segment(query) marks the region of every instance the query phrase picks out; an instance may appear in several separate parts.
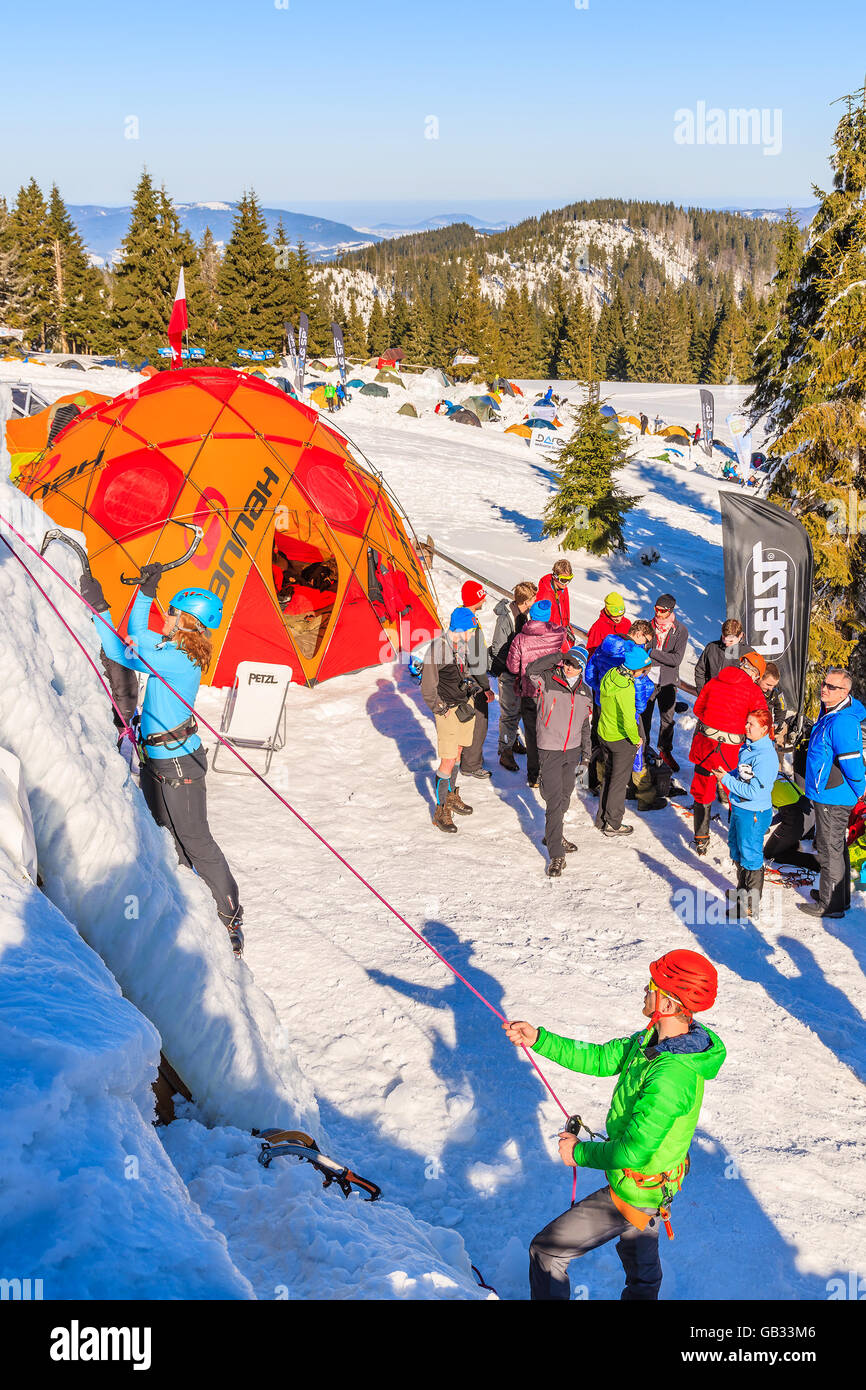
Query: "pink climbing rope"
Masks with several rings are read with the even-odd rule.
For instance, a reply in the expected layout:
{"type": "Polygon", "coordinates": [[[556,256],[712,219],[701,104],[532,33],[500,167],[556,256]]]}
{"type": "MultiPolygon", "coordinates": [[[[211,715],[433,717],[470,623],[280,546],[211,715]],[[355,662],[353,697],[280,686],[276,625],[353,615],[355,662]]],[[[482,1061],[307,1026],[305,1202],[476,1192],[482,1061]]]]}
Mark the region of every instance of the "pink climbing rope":
{"type": "MultiPolygon", "coordinates": [[[[477,989],[319,832],[227,740],[154,669],[137,651],[135,656],[151,674],[157,677],[215,738],[220,744],[231,752],[237,759],[358,881],[503,1023],[507,1021],[502,1013],[477,989]]],[[[34,554],[97,619],[101,616],[83,597],[77,589],[23,536],[0,513],[0,520],[24,546],[34,554]]],[[[116,705],[106,684],[85,647],[31,572],[4,537],[0,537],[22,566],[87,658],[117,710],[116,705]]],[[[529,1060],[545,1088],[566,1118],[570,1115],[528,1048],[521,1043],[521,1048],[529,1060]]],[[[576,1194],[577,1168],[573,1169],[572,1204],[576,1194]]]]}

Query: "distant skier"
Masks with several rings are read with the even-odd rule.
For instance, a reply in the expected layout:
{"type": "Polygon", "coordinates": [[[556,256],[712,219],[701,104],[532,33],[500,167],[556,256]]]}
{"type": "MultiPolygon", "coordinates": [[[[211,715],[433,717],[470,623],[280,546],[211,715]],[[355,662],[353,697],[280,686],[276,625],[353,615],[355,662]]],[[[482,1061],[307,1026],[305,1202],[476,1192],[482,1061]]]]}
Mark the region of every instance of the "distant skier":
{"type": "Polygon", "coordinates": [[[662,1224],[671,1238],[670,1204],[688,1172],[688,1152],[699,1119],[705,1082],[716,1077],[726,1058],[726,1049],[718,1035],[694,1021],[693,1015],[714,1006],[718,985],[717,970],[707,958],[690,950],[672,950],[651,963],[642,1008],[648,1027],[602,1044],[576,1042],[520,1019],[502,1024],[510,1041],[577,1073],[617,1077],[607,1118],[607,1140],[582,1142],[567,1128],[559,1136],[559,1156],[564,1165],[604,1172],[605,1183],[555,1219],[533,1238],[530,1248],[530,1286],[532,1300],[570,1300],[568,1269],[570,1262],[613,1239],[626,1276],[623,1301],[655,1301],[662,1281],[658,1244],[662,1224]]]}
{"type": "MultiPolygon", "coordinates": [[[[222,602],[211,590],[183,588],[171,599],[161,635],[149,628],[148,621],[163,567],[155,562],[142,567],[142,580],[130,613],[126,642],[105,617],[94,618],[107,657],[133,671],[147,672],[146,660],[169,685],[152,675],[148,681],[141,713],[139,753],[141,760],[141,789],[155,822],[171,831],[180,863],[196,872],[210,889],[236,955],[242,955],[244,941],[238,888],[224,855],[211,834],[207,819],[206,790],[207,756],[198,734],[194,716],[168,686],[172,686],[189,706],[195,705],[202,673],[209,666],[213,652],[209,631],[218,628],[222,619],[222,602]]],[[[92,575],[82,575],[79,585],[83,596],[100,615],[110,613],[100,584],[92,575]]]]}

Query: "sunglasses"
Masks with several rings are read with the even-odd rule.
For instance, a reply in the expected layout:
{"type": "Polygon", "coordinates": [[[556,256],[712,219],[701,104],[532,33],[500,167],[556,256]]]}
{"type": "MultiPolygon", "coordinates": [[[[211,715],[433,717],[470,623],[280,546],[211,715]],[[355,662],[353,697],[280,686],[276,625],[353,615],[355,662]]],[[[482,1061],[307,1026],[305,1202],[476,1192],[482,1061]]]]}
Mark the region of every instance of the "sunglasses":
{"type": "Polygon", "coordinates": [[[565,576],[561,576],[557,575],[559,576],[555,576],[555,582],[560,585],[567,585],[572,582],[573,576],[571,575],[565,576]]]}
{"type": "Polygon", "coordinates": [[[646,987],[649,992],[654,993],[662,997],[670,999],[674,1002],[678,1002],[673,997],[663,990],[651,979],[646,987]]]}
{"type": "Polygon", "coordinates": [[[837,684],[832,684],[825,680],[821,684],[821,689],[828,689],[834,691],[840,691],[845,689],[845,686],[837,684]]]}

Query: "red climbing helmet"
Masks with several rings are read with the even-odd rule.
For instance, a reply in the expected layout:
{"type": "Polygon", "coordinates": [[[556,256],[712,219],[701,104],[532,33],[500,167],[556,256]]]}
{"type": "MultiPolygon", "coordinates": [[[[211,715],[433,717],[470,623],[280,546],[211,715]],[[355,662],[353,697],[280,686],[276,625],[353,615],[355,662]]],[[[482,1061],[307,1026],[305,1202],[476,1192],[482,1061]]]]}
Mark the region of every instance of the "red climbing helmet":
{"type": "Polygon", "coordinates": [[[692,1013],[711,1008],[716,1000],[718,983],[717,970],[704,955],[685,949],[668,952],[650,965],[650,976],[659,989],[679,1002],[687,1012],[692,1013]]]}

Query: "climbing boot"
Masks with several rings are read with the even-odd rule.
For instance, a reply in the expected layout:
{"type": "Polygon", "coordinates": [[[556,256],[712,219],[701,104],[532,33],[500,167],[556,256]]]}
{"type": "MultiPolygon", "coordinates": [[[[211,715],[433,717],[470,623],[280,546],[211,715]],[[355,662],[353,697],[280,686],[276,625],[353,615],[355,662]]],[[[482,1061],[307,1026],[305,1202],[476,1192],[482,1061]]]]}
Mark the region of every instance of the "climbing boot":
{"type": "Polygon", "coordinates": [[[453,812],[462,815],[467,815],[472,814],[474,808],[464,803],[460,795],[458,786],[456,784],[449,792],[446,803],[446,807],[453,812]]]}
{"type": "Polygon", "coordinates": [[[562,857],[551,858],[546,871],[548,877],[556,877],[561,876],[562,872],[566,865],[566,860],[562,857]]]}
{"type": "Polygon", "coordinates": [[[450,805],[446,802],[445,804],[437,804],[433,818],[433,824],[442,831],[446,833],[457,833],[457,826],[454,824],[450,805]]]}
{"type": "Polygon", "coordinates": [[[696,836],[694,840],[694,847],[696,854],[700,857],[705,857],[708,852],[710,839],[709,835],[703,836],[696,836]]]}
{"type": "Polygon", "coordinates": [[[514,772],[518,772],[519,768],[512,749],[505,749],[500,753],[499,760],[501,766],[507,770],[514,772]]]}

